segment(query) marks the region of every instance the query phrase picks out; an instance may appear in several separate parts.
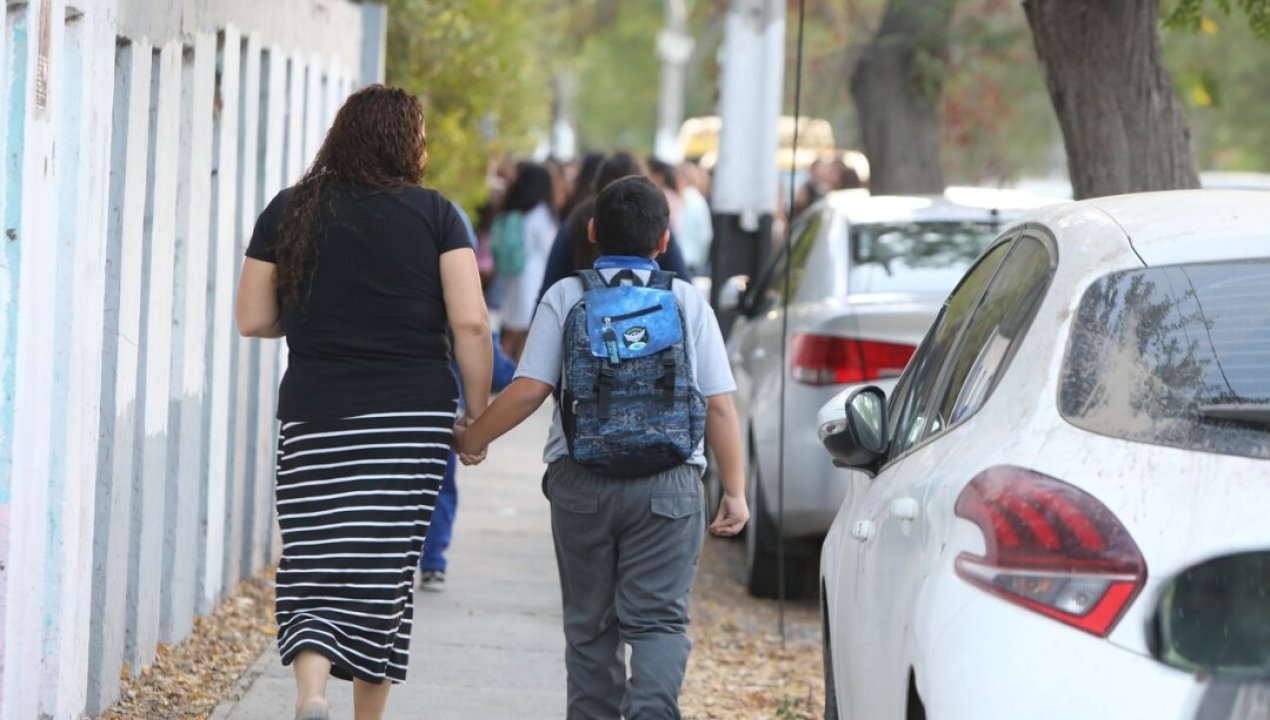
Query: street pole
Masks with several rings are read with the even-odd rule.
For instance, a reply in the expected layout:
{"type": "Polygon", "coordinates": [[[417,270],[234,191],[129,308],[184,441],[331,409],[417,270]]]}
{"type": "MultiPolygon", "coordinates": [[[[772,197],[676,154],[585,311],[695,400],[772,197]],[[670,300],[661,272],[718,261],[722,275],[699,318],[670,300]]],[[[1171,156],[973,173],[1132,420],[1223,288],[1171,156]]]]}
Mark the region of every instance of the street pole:
{"type": "MultiPolygon", "coordinates": [[[[717,309],[720,290],[730,277],[743,274],[755,279],[770,257],[773,218],[778,198],[778,137],[784,78],[785,0],[731,0],[725,23],[725,41],[721,52],[720,115],[722,123],[717,162],[713,175],[714,242],[712,248],[712,303],[717,309]]],[[[732,317],[720,317],[722,328],[729,329],[732,317]]]]}
{"type": "Polygon", "coordinates": [[[549,139],[549,157],[559,161],[569,162],[575,159],[577,154],[577,144],[573,121],[574,114],[573,110],[576,93],[577,78],[571,71],[563,70],[555,74],[552,79],[552,115],[549,139]]]}
{"type": "Polygon", "coordinates": [[[662,161],[674,164],[682,160],[682,150],[678,143],[678,132],[683,119],[685,75],[685,68],[693,50],[694,41],[687,31],[687,14],[683,0],[666,0],[665,11],[665,27],[658,35],[656,43],[657,54],[661,60],[660,95],[657,131],[653,154],[662,161]]]}

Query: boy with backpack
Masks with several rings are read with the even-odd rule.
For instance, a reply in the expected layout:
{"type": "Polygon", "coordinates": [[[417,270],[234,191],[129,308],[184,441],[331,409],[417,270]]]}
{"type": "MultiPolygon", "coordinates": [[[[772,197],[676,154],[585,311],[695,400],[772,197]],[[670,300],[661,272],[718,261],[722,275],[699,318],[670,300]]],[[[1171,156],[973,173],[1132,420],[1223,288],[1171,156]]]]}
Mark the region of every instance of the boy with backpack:
{"type": "Polygon", "coordinates": [[[594,268],[557,283],[546,294],[537,310],[515,380],[476,422],[455,429],[455,448],[467,465],[483,459],[488,444],[523,421],[554,393],[557,408],[543,458],[549,465],[542,488],[549,499],[562,594],[568,680],[568,718],[679,718],[678,699],[691,645],[687,635],[689,593],[707,527],[701,475],[705,468],[704,439],[714,454],[725,495],[709,531],[719,536],[737,535],[748,519],[739,428],[730,394],[735,388],[715,314],[692,286],[658,270],[653,259],[667,248],[669,212],[663,192],[644,177],[629,177],[612,183],[599,194],[589,233],[602,252],[594,268]],[[631,646],[630,679],[626,678],[624,645],[631,646]]]}

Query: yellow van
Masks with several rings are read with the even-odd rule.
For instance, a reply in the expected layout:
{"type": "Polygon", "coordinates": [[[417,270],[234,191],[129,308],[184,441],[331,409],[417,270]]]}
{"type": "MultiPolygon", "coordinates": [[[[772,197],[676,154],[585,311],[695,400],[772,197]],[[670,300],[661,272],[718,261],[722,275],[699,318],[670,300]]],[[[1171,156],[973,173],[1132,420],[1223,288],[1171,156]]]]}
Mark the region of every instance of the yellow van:
{"type": "MultiPolygon", "coordinates": [[[[827,120],[816,118],[801,118],[798,123],[798,146],[796,158],[793,149],[795,118],[791,116],[782,116],[779,123],[779,143],[776,161],[781,170],[808,169],[814,160],[824,154],[837,154],[832,127],[827,120]]],[[[719,137],[722,123],[718,116],[703,116],[686,119],[680,126],[679,140],[685,158],[699,163],[704,167],[711,168],[717,160],[719,137]]]]}

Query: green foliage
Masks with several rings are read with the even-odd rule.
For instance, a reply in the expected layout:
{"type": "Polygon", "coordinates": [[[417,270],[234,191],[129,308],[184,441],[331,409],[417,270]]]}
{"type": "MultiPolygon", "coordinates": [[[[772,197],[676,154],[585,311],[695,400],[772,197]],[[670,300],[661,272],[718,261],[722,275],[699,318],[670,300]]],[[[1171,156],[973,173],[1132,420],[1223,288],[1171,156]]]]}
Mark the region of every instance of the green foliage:
{"type": "MultiPolygon", "coordinates": [[[[849,88],[850,72],[857,54],[867,43],[872,34],[857,17],[866,10],[876,23],[881,11],[871,7],[863,10],[856,3],[839,0],[807,0],[804,46],[802,112],[808,116],[826,119],[833,125],[836,143],[841,147],[850,147],[858,142],[858,125],[849,88]]],[[[787,25],[785,103],[785,113],[793,114],[797,52],[798,3],[790,2],[786,21],[787,25]]],[[[875,5],[877,0],[868,0],[868,4],[875,5]]]]}
{"type": "Polygon", "coordinates": [[[547,53],[539,38],[552,34],[546,26],[554,16],[541,12],[548,0],[507,2],[498,0],[388,0],[387,81],[416,93],[424,100],[429,142],[429,165],[427,183],[455,199],[471,212],[485,200],[485,175],[489,159],[505,152],[527,152],[533,148],[534,132],[549,124],[551,99],[547,53]]]}
{"type": "MultiPolygon", "coordinates": [[[[1215,5],[1226,15],[1230,15],[1235,6],[1247,16],[1250,27],[1258,38],[1270,39],[1270,0],[1214,0],[1215,5]]],[[[1165,19],[1165,26],[1176,29],[1181,28],[1196,31],[1201,30],[1205,18],[1203,11],[1206,0],[1178,0],[1177,4],[1165,19]]]]}
{"type": "Polygon", "coordinates": [[[1270,64],[1270,44],[1258,38],[1250,25],[1237,18],[1221,24],[1207,18],[1200,33],[1173,33],[1165,35],[1163,45],[1166,61],[1173,75],[1179,95],[1187,107],[1197,162],[1201,169],[1260,171],[1270,170],[1270,125],[1264,121],[1270,108],[1270,75],[1264,71],[1270,64]]]}
{"type": "Polygon", "coordinates": [[[1055,154],[1061,155],[1061,135],[1031,40],[1030,31],[1023,13],[1009,0],[961,0],[949,28],[950,56],[941,107],[942,156],[946,174],[952,184],[993,184],[1021,178],[1048,175],[1055,154]]]}
{"type": "Polygon", "coordinates": [[[938,54],[930,49],[920,46],[914,50],[909,80],[911,92],[916,96],[921,98],[928,104],[938,103],[948,76],[947,59],[944,54],[938,54]]]}
{"type": "MultiPolygon", "coordinates": [[[[553,79],[572,78],[573,113],[582,148],[650,150],[655,130],[660,67],[654,45],[663,21],[661,1],[572,0],[389,0],[388,81],[414,91],[425,99],[430,143],[429,183],[472,209],[484,200],[487,162],[502,153],[527,153],[545,136],[551,117],[553,79]]],[[[937,43],[921,54],[917,85],[929,90],[942,84],[941,117],[945,173],[953,183],[981,183],[1042,174],[1061,151],[1061,140],[1025,19],[1016,0],[958,0],[944,50],[937,43]]],[[[1270,44],[1257,39],[1270,37],[1270,0],[1169,0],[1168,26],[1197,31],[1166,34],[1163,48],[1191,120],[1200,167],[1251,170],[1270,168],[1270,123],[1264,122],[1270,95],[1270,44]],[[1218,28],[1222,12],[1233,17],[1218,28]]],[[[808,0],[802,106],[805,115],[829,119],[841,148],[857,145],[857,124],[847,82],[857,55],[875,33],[889,2],[942,3],[952,0],[808,0]]],[[[698,44],[688,65],[687,116],[716,113],[718,77],[717,58],[728,0],[689,0],[689,26],[698,44]]],[[[788,3],[785,111],[793,112],[797,3],[788,3]]]]}
{"type": "Polygon", "coordinates": [[[659,94],[660,62],[655,52],[656,37],[663,25],[663,2],[621,2],[612,7],[611,22],[588,33],[586,28],[573,28],[573,36],[568,38],[576,57],[578,83],[575,104],[577,127],[581,147],[604,150],[625,149],[644,154],[651,150],[655,134],[659,94]]]}
{"type": "MultiPolygon", "coordinates": [[[[950,184],[992,183],[1047,173],[1051,155],[1061,148],[1059,131],[1033,48],[1027,23],[1015,0],[956,0],[951,22],[947,23],[945,38],[921,40],[913,81],[920,93],[939,97],[943,165],[950,184]]],[[[839,147],[858,147],[858,126],[848,82],[857,55],[878,30],[889,2],[923,3],[932,13],[949,0],[807,0],[807,16],[802,107],[806,115],[828,119],[833,125],[839,147]]],[[[790,3],[787,55],[786,111],[792,113],[797,3],[790,3]]]]}

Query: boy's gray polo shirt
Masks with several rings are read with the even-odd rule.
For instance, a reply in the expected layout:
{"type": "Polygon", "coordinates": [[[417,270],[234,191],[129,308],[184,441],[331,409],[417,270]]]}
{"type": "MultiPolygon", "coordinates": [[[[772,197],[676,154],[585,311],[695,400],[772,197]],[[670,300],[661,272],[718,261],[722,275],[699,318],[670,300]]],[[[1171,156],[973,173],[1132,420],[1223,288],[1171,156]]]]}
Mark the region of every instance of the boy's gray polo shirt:
{"type": "MultiPolygon", "coordinates": [[[[537,309],[515,377],[532,379],[556,387],[559,381],[563,360],[563,336],[565,323],[570,310],[583,298],[584,289],[580,278],[569,277],[553,285],[545,294],[537,309]]],[[[684,281],[676,279],[673,284],[673,291],[680,305],[691,341],[688,345],[688,354],[694,368],[697,388],[706,397],[732,392],[736,386],[730,367],[722,335],[713,311],[695,288],[684,281]]],[[[544,452],[544,461],[549,464],[569,454],[561,423],[559,408],[555,407],[552,426],[544,452]]],[[[688,463],[705,468],[704,442],[699,446],[688,463]]],[[[620,270],[607,268],[600,273],[608,280],[620,270]]],[[[647,282],[650,272],[636,271],[642,282],[647,282]]]]}

